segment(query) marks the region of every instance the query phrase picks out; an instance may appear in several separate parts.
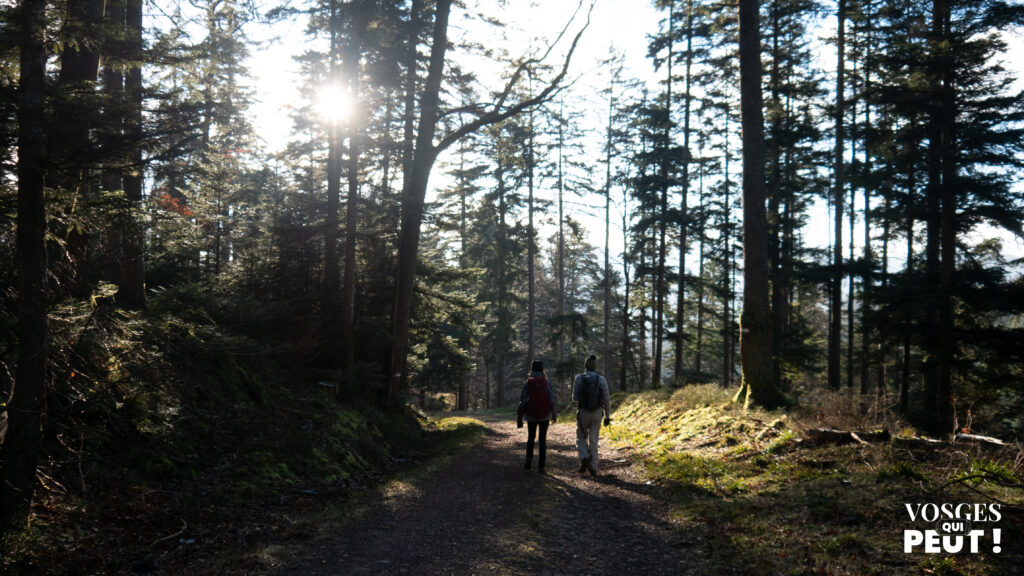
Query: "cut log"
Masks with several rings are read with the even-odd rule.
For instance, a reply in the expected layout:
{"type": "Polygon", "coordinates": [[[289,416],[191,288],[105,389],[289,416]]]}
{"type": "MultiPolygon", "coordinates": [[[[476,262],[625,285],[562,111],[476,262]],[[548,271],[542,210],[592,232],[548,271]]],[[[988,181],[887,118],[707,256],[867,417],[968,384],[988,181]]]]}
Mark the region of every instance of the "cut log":
{"type": "Polygon", "coordinates": [[[917,437],[895,437],[893,440],[893,444],[900,447],[909,448],[919,448],[938,449],[948,445],[945,442],[929,438],[917,437]]]}
{"type": "Polygon", "coordinates": [[[1008,445],[1002,441],[996,438],[986,436],[970,434],[958,433],[955,437],[954,442],[966,442],[989,448],[999,449],[1004,448],[1008,445]]]}
{"type": "Polygon", "coordinates": [[[876,430],[872,430],[856,431],[855,433],[857,437],[866,442],[888,442],[893,439],[891,433],[886,429],[880,429],[876,430]]]}
{"type": "Polygon", "coordinates": [[[809,429],[804,432],[810,442],[821,443],[845,444],[852,443],[867,444],[852,432],[830,429],[809,429]]]}

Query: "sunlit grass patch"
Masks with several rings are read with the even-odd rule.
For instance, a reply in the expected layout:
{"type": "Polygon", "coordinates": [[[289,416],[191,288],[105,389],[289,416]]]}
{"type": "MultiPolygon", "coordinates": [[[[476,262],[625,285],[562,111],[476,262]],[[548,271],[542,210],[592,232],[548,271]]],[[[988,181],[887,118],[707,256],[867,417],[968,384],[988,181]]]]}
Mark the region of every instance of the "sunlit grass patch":
{"type": "Polygon", "coordinates": [[[474,418],[462,417],[447,417],[430,422],[433,428],[444,433],[446,449],[455,449],[473,444],[481,438],[488,429],[484,423],[474,418]]]}
{"type": "MultiPolygon", "coordinates": [[[[903,553],[902,531],[912,526],[904,504],[917,501],[986,502],[986,494],[1017,507],[1024,503],[1024,491],[1020,490],[1024,456],[981,454],[981,448],[928,446],[917,449],[879,440],[865,444],[815,444],[802,439],[802,430],[823,425],[809,412],[795,416],[780,412],[746,411],[732,403],[701,402],[703,391],[658,391],[618,396],[609,437],[638,461],[651,481],[668,488],[674,504],[673,514],[687,530],[705,530],[709,536],[707,573],[864,575],[869,574],[1000,574],[1012,563],[1012,554],[962,554],[948,558],[923,559],[924,553],[903,553]]],[[[876,413],[857,418],[858,402],[848,396],[830,418],[865,426],[857,430],[874,430],[889,417],[876,413]]],[[[1002,523],[1004,543],[1024,540],[1024,531],[1009,514],[1002,523]]]]}

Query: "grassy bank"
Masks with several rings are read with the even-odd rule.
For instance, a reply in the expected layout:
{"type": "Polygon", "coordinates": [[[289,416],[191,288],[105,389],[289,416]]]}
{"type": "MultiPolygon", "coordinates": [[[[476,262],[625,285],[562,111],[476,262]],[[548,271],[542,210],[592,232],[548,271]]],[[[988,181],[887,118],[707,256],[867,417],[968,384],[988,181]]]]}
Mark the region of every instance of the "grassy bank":
{"type": "Polygon", "coordinates": [[[870,574],[1016,574],[1024,558],[1024,528],[1020,512],[1024,497],[1021,481],[1024,458],[1018,448],[993,451],[963,444],[923,447],[899,440],[861,444],[813,444],[806,439],[808,429],[846,423],[869,429],[884,426],[899,437],[914,432],[890,415],[846,396],[820,397],[800,413],[745,411],[728,401],[730,391],[711,385],[616,396],[614,422],[607,435],[641,464],[651,480],[666,487],[673,499],[674,514],[706,528],[708,560],[718,574],[870,574]],[[978,553],[926,554],[919,549],[909,554],[903,552],[904,530],[931,530],[933,523],[910,520],[905,504],[928,503],[1001,503],[1002,519],[996,524],[974,526],[987,529],[978,553]],[[993,554],[992,527],[1001,528],[1001,551],[993,554]]]}

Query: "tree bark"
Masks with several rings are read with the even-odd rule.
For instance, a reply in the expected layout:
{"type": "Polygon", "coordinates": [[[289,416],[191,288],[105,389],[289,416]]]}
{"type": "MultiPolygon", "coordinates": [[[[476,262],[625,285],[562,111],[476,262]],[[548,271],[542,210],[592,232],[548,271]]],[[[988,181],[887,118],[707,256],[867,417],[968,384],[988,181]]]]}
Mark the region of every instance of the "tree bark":
{"type": "Polygon", "coordinates": [[[724,236],[723,293],[722,351],[722,386],[728,387],[733,385],[734,366],[733,343],[734,339],[732,305],[733,307],[733,256],[731,206],[730,168],[729,141],[729,121],[727,113],[725,117],[723,172],[724,189],[723,200],[724,236]]]}
{"type": "MultiPolygon", "coordinates": [[[[342,292],[340,305],[342,366],[344,370],[351,370],[354,364],[355,354],[354,320],[355,302],[356,248],[359,208],[359,173],[360,151],[364,134],[364,127],[361,121],[361,116],[354,108],[347,119],[348,146],[347,187],[344,262],[342,281],[342,292]]],[[[352,4],[354,11],[349,38],[344,55],[343,70],[351,103],[360,101],[360,73],[359,64],[362,47],[362,40],[368,17],[368,9],[364,2],[358,1],[352,4]]]]}
{"type": "Polygon", "coordinates": [[[18,131],[16,265],[18,273],[18,305],[16,310],[18,353],[14,387],[7,408],[8,426],[0,454],[0,534],[5,535],[25,527],[36,482],[36,471],[40,456],[42,408],[45,391],[47,351],[47,269],[45,239],[46,223],[43,194],[46,159],[45,106],[45,2],[41,0],[23,0],[18,7],[20,76],[19,83],[18,131]]]}
{"type": "Polygon", "coordinates": [[[614,78],[609,88],[608,119],[606,130],[605,168],[606,168],[604,192],[605,197],[604,232],[603,314],[602,344],[604,357],[602,361],[605,373],[610,376],[612,371],[611,358],[612,360],[610,337],[611,309],[610,262],[610,205],[611,173],[613,142],[614,89],[614,78]]]}
{"type": "MultiPolygon", "coordinates": [[[[101,25],[104,15],[104,0],[69,0],[67,4],[67,16],[62,32],[65,49],[61,52],[58,80],[58,97],[54,102],[54,116],[63,120],[49,128],[49,175],[44,177],[51,187],[64,191],[75,199],[68,217],[72,220],[84,220],[79,210],[86,210],[96,189],[94,166],[97,160],[90,137],[90,125],[98,120],[98,103],[95,98],[102,36],[101,25]]],[[[89,238],[73,223],[64,231],[54,231],[65,236],[70,267],[57,266],[53,272],[74,293],[79,291],[76,285],[84,273],[89,238]]]]}
{"type": "Polygon", "coordinates": [[[399,400],[405,372],[405,361],[409,322],[411,318],[420,229],[428,180],[437,153],[433,141],[438,116],[440,89],[447,46],[447,28],[452,0],[438,0],[436,4],[430,59],[427,78],[420,104],[420,115],[416,133],[415,144],[402,196],[401,228],[399,237],[398,268],[394,314],[391,366],[388,394],[388,400],[395,403],[399,400]]]}
{"type": "Polygon", "coordinates": [[[743,162],[744,306],[741,318],[741,345],[742,382],[738,396],[746,405],[755,404],[766,407],[776,407],[781,401],[772,383],[772,328],[770,311],[767,250],[768,246],[765,183],[765,155],[761,83],[762,69],[760,57],[760,42],[758,2],[751,0],[739,0],[739,46],[743,162]]]}
{"type": "Polygon", "coordinates": [[[651,330],[654,341],[654,353],[651,383],[653,388],[659,387],[662,380],[665,294],[667,290],[666,271],[668,202],[670,170],[668,154],[671,143],[671,133],[672,87],[673,81],[672,72],[674,37],[674,1],[669,3],[668,27],[668,51],[666,61],[667,67],[663,149],[660,162],[661,192],[661,200],[659,212],[657,272],[655,282],[655,323],[651,330]]]}
{"type": "Polygon", "coordinates": [[[780,139],[781,135],[781,75],[780,64],[781,54],[779,42],[782,33],[780,20],[778,0],[774,0],[771,4],[770,12],[771,28],[771,67],[769,75],[770,107],[773,111],[771,135],[767,144],[769,205],[767,214],[769,239],[768,250],[771,286],[771,311],[774,333],[772,346],[773,354],[772,377],[774,386],[778,389],[782,389],[782,372],[781,357],[786,345],[785,316],[787,306],[786,291],[786,278],[789,272],[784,269],[781,260],[782,228],[782,202],[781,173],[782,167],[780,139]]]}
{"type": "Polygon", "coordinates": [[[836,99],[834,118],[835,129],[833,201],[834,215],[833,271],[830,286],[830,322],[828,348],[828,384],[831,389],[836,390],[840,389],[840,357],[842,325],[842,268],[843,264],[842,245],[842,234],[844,203],[845,173],[844,155],[845,135],[844,123],[845,107],[845,38],[846,0],[838,0],[836,99]]]}
{"type": "Polygon", "coordinates": [[[943,60],[941,43],[944,39],[943,17],[945,9],[943,0],[935,0],[932,4],[931,59],[929,73],[931,96],[928,132],[928,180],[926,190],[925,286],[923,296],[926,302],[924,344],[922,367],[924,379],[924,404],[926,408],[927,426],[934,432],[939,432],[938,405],[940,369],[939,362],[941,341],[940,312],[943,306],[940,284],[940,252],[942,243],[943,147],[942,73],[943,60]]]}
{"type": "MultiPolygon", "coordinates": [[[[565,278],[564,199],[563,161],[564,131],[563,104],[560,100],[558,120],[557,149],[557,177],[556,184],[558,200],[557,264],[558,296],[557,314],[560,319],[564,318],[565,310],[565,278]]],[[[557,359],[560,366],[565,362],[565,344],[564,330],[558,341],[557,359]]]]}
{"type": "Polygon", "coordinates": [[[681,179],[682,187],[680,205],[680,224],[679,259],[677,293],[677,320],[675,344],[674,378],[677,385],[681,386],[685,381],[683,374],[685,343],[684,318],[686,277],[685,269],[688,235],[687,230],[688,223],[687,205],[690,186],[689,175],[691,130],[690,125],[691,104],[693,97],[691,93],[692,77],[691,71],[693,59],[693,1],[687,0],[686,35],[687,41],[684,71],[684,92],[683,143],[684,154],[681,179]]]}
{"type": "MultiPolygon", "coordinates": [[[[534,220],[535,212],[534,182],[535,162],[534,147],[535,133],[534,111],[531,107],[528,119],[528,134],[526,168],[527,172],[528,201],[527,258],[528,292],[527,345],[527,361],[532,363],[536,358],[535,334],[536,314],[536,281],[537,233],[534,220]]],[[[532,96],[532,73],[530,73],[530,86],[529,91],[532,96]]]]}
{"type": "MultiPolygon", "coordinates": [[[[956,265],[956,213],[955,104],[953,64],[944,41],[941,60],[940,108],[937,120],[940,124],[940,154],[942,169],[940,226],[941,230],[940,304],[940,321],[938,354],[937,409],[937,430],[943,434],[953,431],[955,418],[952,367],[955,351],[955,323],[953,305],[953,277],[956,265]]],[[[948,40],[951,35],[951,12],[948,0],[934,0],[934,25],[943,38],[948,40]]]]}
{"type": "Polygon", "coordinates": [[[126,0],[126,52],[131,66],[125,71],[125,135],[128,165],[123,175],[123,186],[127,208],[123,216],[122,247],[119,288],[116,297],[118,304],[129,308],[140,309],[145,307],[144,244],[144,228],[139,220],[143,206],[143,176],[144,170],[142,154],[143,123],[143,86],[142,69],[143,47],[143,9],[142,0],[126,0]]]}
{"type": "MultiPolygon", "coordinates": [[[[902,346],[901,376],[899,390],[899,408],[901,413],[905,415],[909,413],[909,397],[911,362],[911,335],[912,321],[906,321],[902,327],[904,331],[902,346]]],[[[905,274],[908,278],[912,278],[914,268],[913,264],[914,252],[914,218],[908,214],[906,224],[906,234],[907,252],[905,274]]],[[[908,197],[913,195],[915,180],[913,176],[914,171],[912,167],[908,171],[908,197]]]]}
{"type": "Polygon", "coordinates": [[[705,256],[706,217],[702,216],[706,213],[704,183],[703,179],[704,171],[702,142],[699,142],[697,159],[698,165],[698,194],[699,202],[698,209],[701,216],[699,221],[698,242],[697,309],[697,318],[695,352],[694,359],[694,372],[700,376],[702,372],[702,354],[704,334],[705,312],[705,256]]]}
{"type": "MultiPolygon", "coordinates": [[[[341,302],[340,285],[341,270],[338,250],[340,238],[340,194],[342,167],[342,141],[341,128],[336,118],[331,118],[328,127],[327,185],[326,212],[324,222],[324,274],[322,290],[321,342],[322,352],[325,358],[330,358],[336,351],[341,302]]],[[[331,0],[329,20],[330,36],[328,82],[335,88],[341,85],[340,59],[341,19],[336,0],[331,0]]]]}

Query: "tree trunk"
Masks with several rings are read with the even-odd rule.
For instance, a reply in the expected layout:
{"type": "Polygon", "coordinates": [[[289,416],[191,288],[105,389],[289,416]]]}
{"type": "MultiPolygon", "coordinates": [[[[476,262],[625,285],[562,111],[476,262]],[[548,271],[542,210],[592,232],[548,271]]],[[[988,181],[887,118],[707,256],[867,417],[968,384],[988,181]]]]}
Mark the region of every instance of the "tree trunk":
{"type": "Polygon", "coordinates": [[[788,271],[784,270],[781,260],[781,221],[782,199],[781,174],[782,166],[780,141],[781,133],[781,77],[780,62],[781,56],[779,42],[782,33],[779,18],[779,2],[776,0],[771,3],[770,13],[771,23],[771,67],[769,76],[771,100],[770,107],[773,111],[771,136],[767,145],[767,162],[770,169],[768,175],[768,196],[769,205],[767,214],[769,239],[768,250],[771,281],[771,313],[774,330],[774,336],[772,344],[772,372],[773,386],[782,390],[782,373],[781,356],[786,344],[786,334],[783,328],[786,309],[786,296],[785,281],[788,271]]]}
{"type": "MultiPolygon", "coordinates": [[[[102,170],[101,183],[103,190],[108,193],[123,193],[128,151],[124,136],[126,104],[125,99],[125,79],[123,66],[128,57],[126,38],[127,7],[125,0],[108,0],[105,6],[102,79],[103,101],[102,126],[98,129],[104,166],[102,170]]],[[[94,281],[101,279],[116,281],[120,278],[120,270],[112,270],[112,265],[116,265],[122,260],[123,248],[123,230],[119,227],[113,227],[112,255],[98,254],[93,245],[95,239],[79,233],[71,235],[68,240],[69,255],[74,262],[74,278],[72,282],[72,294],[78,297],[88,296],[94,281]]]]}
{"type": "Polygon", "coordinates": [[[846,0],[838,0],[836,98],[834,117],[835,129],[833,206],[835,211],[834,218],[833,268],[830,286],[830,323],[828,347],[828,382],[831,389],[838,390],[840,386],[840,346],[842,327],[842,271],[843,263],[842,246],[845,176],[844,152],[845,138],[844,120],[845,110],[845,42],[846,0]]]}
{"type": "Polygon", "coordinates": [[[604,372],[610,376],[612,367],[611,361],[612,357],[610,339],[611,306],[610,265],[610,208],[611,172],[613,141],[614,86],[614,79],[609,89],[608,120],[606,131],[606,152],[605,157],[606,179],[604,188],[605,202],[604,227],[604,259],[602,349],[604,372]]]}
{"type": "Polygon", "coordinates": [[[755,404],[769,408],[779,405],[780,399],[772,381],[772,330],[770,309],[767,250],[768,244],[765,199],[765,160],[761,78],[760,42],[758,2],[752,0],[739,0],[739,43],[743,162],[744,306],[741,318],[741,345],[742,382],[738,396],[746,405],[755,404]]]}
{"type": "MultiPolygon", "coordinates": [[[[904,330],[901,373],[899,392],[899,400],[900,412],[905,415],[909,413],[909,386],[911,363],[911,337],[912,321],[906,320],[902,328],[904,330]]],[[[908,215],[906,225],[907,257],[906,261],[905,274],[907,278],[913,278],[914,238],[914,219],[912,215],[908,215]]],[[[908,197],[912,197],[915,189],[912,166],[909,171],[908,182],[908,197]]]]}
{"type": "Polygon", "coordinates": [[[685,382],[683,371],[685,346],[684,315],[686,278],[685,268],[688,236],[687,231],[688,222],[687,205],[690,187],[689,176],[691,130],[690,129],[690,118],[692,98],[691,89],[692,81],[691,72],[693,57],[693,1],[687,0],[686,33],[687,43],[684,76],[685,88],[683,126],[683,144],[684,154],[682,170],[682,186],[680,206],[680,230],[677,296],[677,320],[675,344],[674,381],[680,386],[685,382]]]}
{"type": "Polygon", "coordinates": [[[402,193],[402,209],[399,239],[398,264],[388,399],[393,404],[400,400],[402,385],[406,369],[406,350],[412,307],[420,230],[426,191],[431,168],[436,157],[433,141],[438,115],[440,89],[447,45],[447,26],[452,0],[437,0],[428,75],[421,100],[419,123],[416,133],[416,141],[411,164],[411,172],[402,193]]]}
{"type": "MultiPolygon", "coordinates": [[[[869,389],[870,371],[872,363],[870,357],[871,335],[868,319],[871,312],[871,304],[872,280],[871,269],[874,264],[872,251],[870,218],[871,202],[871,193],[870,186],[866,182],[863,189],[864,201],[863,216],[864,224],[864,271],[862,275],[861,318],[861,342],[860,391],[862,395],[868,394],[869,389]]],[[[864,169],[866,174],[870,174],[872,169],[871,150],[869,144],[865,139],[864,154],[864,169]]],[[[871,129],[870,122],[870,106],[865,104],[865,132],[871,129]]]]}
{"type": "MultiPolygon", "coordinates": [[[[847,324],[846,355],[847,361],[846,380],[847,388],[853,390],[854,375],[855,371],[854,352],[855,327],[854,308],[854,296],[855,292],[854,281],[854,276],[851,271],[847,285],[847,324]]],[[[849,242],[848,263],[854,263],[854,241],[853,237],[856,221],[855,201],[856,197],[855,192],[851,186],[850,196],[849,215],[850,238],[849,242]]],[[[855,158],[856,152],[856,140],[851,138],[851,158],[855,158]]],[[[856,119],[856,106],[851,111],[852,118],[856,119]]],[[[851,88],[855,92],[856,88],[851,88]]]]}
{"type": "MultiPolygon", "coordinates": [[[[940,123],[940,154],[942,169],[940,226],[941,230],[940,300],[940,321],[938,355],[937,408],[937,431],[944,434],[953,431],[955,419],[952,374],[952,367],[955,351],[955,328],[953,304],[953,277],[956,265],[956,208],[955,109],[953,67],[945,42],[943,42],[941,60],[940,109],[936,121],[940,123]]],[[[951,13],[948,0],[935,0],[933,7],[934,26],[943,39],[951,39],[951,13]]]]}
{"type": "MultiPolygon", "coordinates": [[[[564,208],[563,150],[564,142],[564,128],[563,103],[560,99],[558,122],[557,147],[557,176],[556,185],[558,196],[557,268],[558,288],[558,297],[557,314],[560,319],[565,317],[565,251],[564,228],[565,223],[564,208]]],[[[559,336],[557,356],[559,366],[563,365],[565,358],[565,349],[566,345],[563,330],[563,334],[559,336]]],[[[569,378],[573,377],[570,373],[569,378]]]]}
{"type": "Polygon", "coordinates": [[[511,351],[506,347],[510,342],[511,326],[507,287],[508,274],[506,269],[509,253],[509,249],[506,218],[508,209],[506,198],[505,160],[502,156],[502,134],[504,127],[499,124],[495,144],[497,159],[495,174],[498,198],[498,218],[495,251],[497,258],[496,272],[498,281],[497,314],[497,354],[498,358],[496,390],[498,407],[503,406],[505,401],[506,365],[507,354],[511,351]]]}
{"type": "Polygon", "coordinates": [[[697,316],[696,337],[694,361],[694,372],[699,375],[702,373],[702,353],[704,333],[705,311],[705,281],[704,277],[705,267],[705,237],[706,231],[705,204],[703,152],[702,143],[698,142],[698,181],[699,211],[700,215],[698,238],[699,243],[698,252],[697,316]]]}
{"type": "MultiPolygon", "coordinates": [[[[527,361],[532,363],[536,358],[535,328],[536,320],[536,280],[537,234],[534,220],[535,212],[534,189],[534,179],[535,163],[534,148],[535,132],[534,111],[531,107],[528,117],[528,134],[526,167],[527,171],[528,202],[527,259],[528,291],[527,346],[527,361]]],[[[530,91],[532,96],[532,73],[530,79],[530,91]]]]}
{"type": "MultiPolygon", "coordinates": [[[[83,220],[88,216],[77,214],[80,210],[87,211],[96,186],[92,169],[96,159],[90,156],[95,146],[90,137],[90,124],[98,120],[95,97],[95,84],[98,74],[100,53],[99,46],[102,40],[101,25],[104,15],[104,0],[69,0],[67,4],[67,17],[63,32],[64,49],[61,53],[58,84],[60,96],[54,102],[54,117],[63,119],[49,128],[50,163],[51,174],[44,176],[49,186],[63,191],[75,199],[68,217],[72,220],[83,220]]],[[[85,269],[88,239],[81,228],[72,222],[65,230],[54,231],[65,236],[70,267],[56,266],[53,272],[60,280],[57,285],[68,284],[72,293],[78,292],[76,285],[85,269]]]]}
{"type": "MultiPolygon", "coordinates": [[[[498,109],[506,101],[513,84],[509,84],[504,92],[498,96],[494,108],[488,113],[445,135],[436,146],[433,142],[439,114],[440,93],[447,43],[447,26],[452,0],[437,0],[435,4],[435,17],[428,73],[420,103],[420,113],[415,145],[410,163],[411,174],[406,178],[402,196],[402,211],[398,253],[398,271],[396,284],[394,317],[388,398],[393,404],[398,402],[406,369],[406,350],[414,289],[420,229],[429,174],[438,153],[462,138],[484,127],[504,120],[548,99],[567,74],[572,55],[583,32],[589,24],[589,11],[586,25],[577,33],[565,57],[561,70],[539,94],[504,109],[498,109]]],[[[410,87],[415,86],[415,73],[410,78],[410,87]]]]}
{"type": "Polygon", "coordinates": [[[651,377],[652,388],[660,387],[662,381],[665,293],[667,289],[666,274],[668,204],[670,170],[668,154],[671,143],[672,82],[673,83],[672,71],[674,39],[674,0],[669,5],[668,26],[668,41],[666,89],[663,147],[660,164],[661,190],[661,199],[659,213],[657,270],[655,281],[655,323],[652,329],[652,337],[654,338],[653,365],[651,377]]]}
{"type": "MultiPolygon", "coordinates": [[[[321,318],[321,344],[324,348],[322,352],[326,358],[331,358],[336,352],[338,329],[341,302],[340,285],[340,262],[338,252],[340,232],[339,226],[340,194],[342,167],[342,141],[341,129],[337,120],[332,118],[328,127],[327,185],[326,213],[324,223],[324,250],[323,311],[321,318]]],[[[328,80],[334,88],[341,85],[340,63],[341,21],[336,0],[330,0],[330,36],[328,80]]]]}
{"type": "Polygon", "coordinates": [[[16,267],[17,271],[18,305],[16,309],[18,350],[15,382],[7,408],[8,426],[0,452],[0,534],[5,535],[20,531],[26,524],[36,481],[37,464],[40,457],[42,407],[45,391],[47,351],[47,269],[45,239],[46,221],[43,192],[46,149],[45,115],[45,2],[41,0],[23,0],[18,7],[20,65],[18,123],[16,267]]]}
{"type": "MultiPolygon", "coordinates": [[[[355,307],[356,245],[359,209],[359,172],[360,150],[364,136],[364,127],[361,121],[361,115],[355,110],[351,110],[347,121],[348,149],[346,217],[344,263],[340,309],[342,357],[342,368],[350,371],[354,365],[355,353],[354,321],[355,307]]],[[[354,102],[360,102],[360,69],[359,64],[362,47],[362,39],[368,16],[365,2],[355,2],[350,35],[344,54],[343,71],[348,88],[349,97],[354,102]]]]}
{"type": "MultiPolygon", "coordinates": [[[[629,250],[628,213],[626,206],[626,191],[623,195],[622,225],[623,243],[622,261],[623,265],[623,303],[621,313],[621,326],[622,331],[620,353],[620,391],[627,391],[627,381],[626,358],[633,359],[630,337],[631,332],[630,321],[630,309],[631,287],[630,273],[627,255],[629,250]]],[[[634,373],[637,368],[634,361],[634,373]]]]}
{"type": "Polygon", "coordinates": [[[942,84],[943,48],[939,45],[944,41],[943,22],[945,9],[943,0],[934,0],[933,5],[933,15],[931,45],[931,60],[929,73],[932,93],[930,117],[928,129],[928,181],[926,191],[925,274],[923,296],[925,300],[925,331],[922,367],[924,379],[924,404],[926,408],[927,426],[934,432],[939,432],[941,426],[937,420],[940,370],[939,362],[941,341],[940,312],[943,306],[940,284],[940,253],[942,229],[943,154],[942,84]]]}
{"type": "Polygon", "coordinates": [[[724,192],[723,199],[724,236],[723,294],[722,347],[722,386],[728,387],[732,386],[734,370],[733,347],[734,334],[732,329],[733,317],[732,313],[733,289],[734,284],[732,274],[733,268],[731,202],[731,188],[729,184],[730,172],[729,137],[729,119],[726,113],[724,137],[725,141],[723,159],[724,192]]]}
{"type": "Polygon", "coordinates": [[[125,136],[129,164],[123,175],[124,194],[128,205],[124,219],[122,234],[123,248],[121,258],[119,288],[116,297],[118,304],[129,308],[142,309],[145,305],[144,262],[144,228],[139,219],[143,206],[143,177],[144,169],[142,155],[143,123],[143,86],[142,69],[143,47],[143,9],[142,0],[127,0],[126,9],[127,53],[128,59],[132,64],[127,70],[125,78],[125,136]]]}

